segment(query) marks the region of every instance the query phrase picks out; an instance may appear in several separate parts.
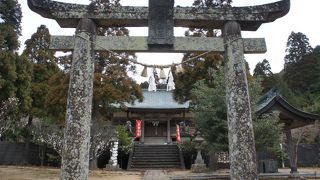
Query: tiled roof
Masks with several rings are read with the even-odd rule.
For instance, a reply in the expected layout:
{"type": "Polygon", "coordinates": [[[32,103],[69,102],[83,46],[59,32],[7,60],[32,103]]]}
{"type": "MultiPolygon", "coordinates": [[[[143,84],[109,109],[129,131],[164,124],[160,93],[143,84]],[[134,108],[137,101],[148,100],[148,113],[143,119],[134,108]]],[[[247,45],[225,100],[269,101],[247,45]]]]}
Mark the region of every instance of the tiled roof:
{"type": "Polygon", "coordinates": [[[173,95],[171,91],[161,90],[159,90],[155,92],[150,92],[146,90],[143,91],[144,99],[142,102],[136,101],[132,104],[126,103],[127,108],[146,109],[185,109],[189,108],[189,101],[181,104],[177,102],[173,99],[173,95]]]}
{"type": "Polygon", "coordinates": [[[320,115],[306,112],[300,110],[294,107],[287,102],[281,95],[278,91],[277,89],[273,88],[263,96],[262,97],[259,103],[258,109],[256,113],[259,115],[270,112],[271,111],[280,111],[280,117],[283,110],[283,116],[284,114],[286,120],[291,119],[293,119],[297,121],[304,122],[304,124],[300,125],[296,124],[295,126],[301,126],[305,124],[310,124],[314,123],[315,120],[320,120],[320,115]]]}

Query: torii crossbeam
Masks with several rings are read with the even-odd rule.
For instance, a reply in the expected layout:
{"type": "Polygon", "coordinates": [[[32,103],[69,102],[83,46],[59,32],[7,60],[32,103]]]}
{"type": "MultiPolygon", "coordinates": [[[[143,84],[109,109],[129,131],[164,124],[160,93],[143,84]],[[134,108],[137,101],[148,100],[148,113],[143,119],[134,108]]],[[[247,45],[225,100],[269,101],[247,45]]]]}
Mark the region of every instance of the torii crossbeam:
{"type": "Polygon", "coordinates": [[[288,13],[290,6],[290,0],[284,0],[277,2],[258,6],[240,7],[233,7],[225,6],[214,8],[199,8],[173,7],[175,0],[149,0],[149,7],[117,7],[103,8],[90,5],[83,5],[63,3],[50,0],[28,0],[28,4],[31,9],[44,17],[56,20],[62,28],[77,28],[75,37],[69,37],[53,36],[51,42],[51,48],[55,50],[73,50],[73,56],[66,119],[66,123],[61,172],[61,179],[87,179],[88,175],[90,131],[94,66],[94,51],[108,50],[117,51],[150,52],[190,52],[203,51],[224,52],[225,64],[226,101],[227,105],[230,164],[230,179],[257,180],[256,156],[253,132],[247,80],[244,59],[244,53],[261,53],[266,52],[265,39],[241,39],[241,30],[250,31],[255,31],[264,23],[272,22],[288,13]],[[96,26],[105,27],[115,26],[136,27],[149,26],[149,37],[106,37],[96,36],[96,26]],[[174,37],[173,33],[174,27],[186,27],[222,29],[222,38],[194,38],[188,37],[182,38],[174,37]]]}

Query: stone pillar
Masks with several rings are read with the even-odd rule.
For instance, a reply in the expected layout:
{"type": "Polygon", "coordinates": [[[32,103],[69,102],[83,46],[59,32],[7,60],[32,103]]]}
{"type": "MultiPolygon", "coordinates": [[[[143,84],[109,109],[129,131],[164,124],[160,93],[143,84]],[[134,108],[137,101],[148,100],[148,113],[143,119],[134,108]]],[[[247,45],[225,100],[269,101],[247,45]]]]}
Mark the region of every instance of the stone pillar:
{"type": "Polygon", "coordinates": [[[145,121],[143,118],[142,123],[142,128],[141,132],[142,130],[141,135],[141,139],[140,143],[144,144],[145,128],[145,121]]]}
{"type": "Polygon", "coordinates": [[[89,19],[81,19],[76,31],[75,44],[73,55],[72,67],[70,73],[70,82],[68,96],[66,118],[66,125],[64,133],[64,143],[62,153],[61,180],[85,180],[88,178],[89,166],[90,131],[92,104],[93,88],[94,66],[94,45],[90,42],[95,40],[96,32],[96,27],[94,22],[89,19]],[[83,37],[90,40],[90,41],[86,40],[80,37],[83,37]]]}
{"type": "Polygon", "coordinates": [[[167,120],[167,143],[170,144],[171,142],[171,133],[170,124],[170,120],[167,120]]]}
{"type": "MultiPolygon", "coordinates": [[[[292,139],[291,129],[290,128],[286,128],[288,129],[285,129],[287,144],[287,153],[288,153],[290,169],[291,169],[290,173],[298,173],[297,168],[296,159],[296,155],[295,146],[292,139]]],[[[289,126],[288,124],[287,126],[289,126]]]]}
{"type": "Polygon", "coordinates": [[[241,38],[241,29],[240,24],[234,21],[229,21],[224,25],[223,32],[224,40],[226,44],[225,47],[225,74],[226,96],[227,109],[228,127],[228,132],[230,160],[230,176],[232,180],[252,180],[257,179],[257,174],[256,155],[254,137],[251,112],[247,80],[244,57],[244,48],[243,41],[241,38]]]}

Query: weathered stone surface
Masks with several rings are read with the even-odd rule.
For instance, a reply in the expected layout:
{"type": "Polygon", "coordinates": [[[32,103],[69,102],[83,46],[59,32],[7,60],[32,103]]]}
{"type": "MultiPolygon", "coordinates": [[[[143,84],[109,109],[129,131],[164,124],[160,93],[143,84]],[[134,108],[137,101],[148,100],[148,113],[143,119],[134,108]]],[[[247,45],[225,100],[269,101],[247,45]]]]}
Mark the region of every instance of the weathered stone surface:
{"type": "Polygon", "coordinates": [[[174,0],[149,0],[149,6],[148,27],[149,27],[148,42],[149,47],[154,47],[158,48],[165,47],[172,47],[174,43],[174,23],[173,18],[174,4],[174,0]]]}
{"type": "Polygon", "coordinates": [[[230,165],[230,176],[232,180],[252,180],[257,179],[257,173],[256,156],[254,138],[250,104],[249,98],[248,85],[247,81],[243,50],[244,48],[242,39],[238,39],[241,37],[241,30],[240,26],[237,22],[231,21],[225,24],[223,31],[223,35],[227,44],[225,50],[225,75],[226,95],[228,126],[228,130],[230,165]]]}
{"type": "MultiPolygon", "coordinates": [[[[208,51],[219,52],[224,52],[224,42],[223,38],[210,38],[188,37],[176,37],[174,45],[172,48],[160,48],[162,49],[148,47],[147,37],[125,37],[121,36],[117,37],[111,36],[106,37],[104,36],[97,36],[96,40],[97,46],[96,44],[95,50],[100,51],[106,50],[106,49],[117,52],[175,52],[175,53],[182,52],[180,53],[189,52],[204,52],[208,51]]],[[[264,53],[267,51],[266,47],[265,38],[243,38],[244,46],[244,52],[248,54],[257,53],[264,53]]],[[[74,36],[51,36],[50,49],[55,50],[73,50],[74,46],[74,36]]]]}
{"type": "MultiPolygon", "coordinates": [[[[75,38],[72,66],[70,78],[66,117],[66,125],[64,135],[64,142],[62,154],[62,158],[61,175],[60,179],[65,180],[85,180],[88,178],[89,164],[90,129],[92,102],[93,86],[94,66],[93,53],[94,48],[92,43],[78,37],[75,38]]],[[[80,20],[80,22],[76,32],[77,35],[83,36],[93,41],[95,37],[95,25],[92,20],[86,19],[80,20]]]]}
{"type": "MultiPolygon", "coordinates": [[[[240,7],[205,8],[199,9],[178,7],[174,8],[174,22],[176,27],[187,27],[210,28],[221,29],[226,21],[233,20],[238,21],[241,25],[242,30],[254,31],[258,29],[262,23],[272,22],[288,13],[290,6],[290,0],[283,0],[278,2],[258,6],[240,7]]],[[[28,0],[28,4],[31,9],[44,17],[57,20],[60,26],[66,28],[74,28],[77,26],[79,19],[86,18],[93,19],[97,25],[106,27],[113,26],[139,27],[148,26],[148,7],[120,7],[102,8],[92,7],[88,5],[83,5],[63,3],[49,0],[28,0]]]]}

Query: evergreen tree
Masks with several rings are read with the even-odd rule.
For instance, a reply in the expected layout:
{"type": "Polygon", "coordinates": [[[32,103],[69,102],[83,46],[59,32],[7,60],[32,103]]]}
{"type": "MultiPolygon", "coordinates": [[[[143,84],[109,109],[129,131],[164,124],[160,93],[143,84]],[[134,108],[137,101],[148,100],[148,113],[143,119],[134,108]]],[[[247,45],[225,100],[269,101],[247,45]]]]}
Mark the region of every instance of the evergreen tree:
{"type": "Polygon", "coordinates": [[[67,103],[69,84],[69,80],[70,74],[66,72],[62,71],[56,73],[49,79],[48,84],[50,88],[46,97],[44,105],[47,110],[47,118],[52,119],[52,121],[56,124],[60,124],[60,125],[64,124],[65,120],[65,116],[67,103]]]}
{"type": "Polygon", "coordinates": [[[224,75],[221,71],[217,71],[216,77],[214,83],[214,87],[209,88],[204,82],[203,80],[199,81],[198,82],[191,91],[194,97],[193,103],[195,104],[195,108],[193,110],[195,117],[195,124],[199,129],[202,135],[206,140],[215,150],[220,151],[228,150],[228,138],[227,117],[225,97],[224,75]]]}
{"type": "Polygon", "coordinates": [[[318,45],[314,48],[313,53],[314,55],[318,57],[320,57],[320,45],[318,45]]]}
{"type": "Polygon", "coordinates": [[[42,25],[37,29],[37,32],[32,35],[30,39],[25,42],[26,47],[23,52],[23,56],[25,56],[32,64],[33,71],[32,72],[32,103],[32,109],[30,113],[31,116],[42,117],[46,116],[46,110],[44,106],[46,97],[49,90],[49,86],[48,81],[53,74],[58,73],[59,69],[55,62],[56,60],[54,56],[54,52],[50,50],[49,51],[50,35],[49,31],[46,26],[42,25]]]}
{"type": "Polygon", "coordinates": [[[261,62],[257,63],[257,64],[254,70],[254,74],[252,74],[256,77],[259,76],[263,78],[267,78],[272,76],[273,74],[271,70],[271,68],[268,60],[265,59],[261,62]]]}
{"type": "Polygon", "coordinates": [[[320,58],[318,58],[314,55],[312,54],[308,54],[310,55],[303,56],[301,60],[298,62],[289,66],[285,71],[285,77],[289,87],[297,92],[301,92],[310,91],[314,90],[320,79],[320,69],[319,62],[320,58]]]}
{"type": "Polygon", "coordinates": [[[307,36],[300,32],[297,33],[293,32],[292,32],[288,38],[286,50],[286,55],[284,59],[285,61],[285,68],[286,68],[291,64],[295,63],[301,60],[303,56],[304,56],[313,52],[312,48],[309,43],[309,38],[308,40],[307,36]]]}
{"type": "Polygon", "coordinates": [[[0,19],[2,19],[2,21],[0,21],[0,49],[2,50],[6,50],[13,51],[18,49],[19,45],[18,36],[21,35],[21,22],[22,14],[20,5],[17,0],[0,0],[0,19]]]}
{"type": "Polygon", "coordinates": [[[17,78],[16,70],[16,66],[15,62],[16,56],[13,52],[9,51],[0,51],[0,101],[4,101],[8,99],[9,98],[14,97],[17,89],[15,86],[15,82],[17,78]]]}
{"type": "Polygon", "coordinates": [[[16,70],[17,78],[15,82],[15,87],[17,88],[16,95],[16,96],[19,100],[19,111],[21,115],[27,115],[32,105],[31,89],[32,71],[32,65],[25,56],[17,56],[16,59],[16,70]]]}
{"type": "Polygon", "coordinates": [[[262,92],[264,93],[268,91],[273,87],[275,86],[275,82],[274,75],[271,70],[271,68],[268,60],[265,59],[261,62],[257,63],[257,64],[255,67],[253,76],[256,78],[261,79],[262,86],[263,88],[262,92]]]}
{"type": "Polygon", "coordinates": [[[306,64],[302,65],[301,75],[303,75],[306,80],[306,82],[304,82],[305,88],[306,86],[309,90],[310,91],[305,91],[303,94],[306,100],[304,104],[304,109],[307,111],[320,114],[320,72],[319,74],[320,68],[320,46],[316,46],[312,54],[304,58],[306,64]]]}
{"type": "MultiPolygon", "coordinates": [[[[48,81],[51,76],[59,70],[59,69],[55,62],[54,52],[49,50],[50,34],[48,29],[43,25],[37,28],[37,32],[32,35],[30,39],[25,42],[26,47],[22,54],[23,57],[27,58],[32,65],[31,89],[31,93],[32,103],[28,113],[28,121],[26,125],[23,129],[24,140],[26,144],[25,148],[26,158],[29,150],[32,134],[33,121],[34,117],[41,118],[46,116],[45,100],[49,89],[48,81]]],[[[27,159],[24,160],[27,162],[27,159]]]]}
{"type": "Polygon", "coordinates": [[[16,63],[15,63],[17,56],[14,52],[19,48],[18,38],[21,32],[21,10],[20,6],[16,0],[0,0],[0,20],[1,18],[0,25],[0,101],[4,101],[9,98],[14,97],[17,89],[15,86],[15,82],[17,78],[16,67],[16,63]]]}
{"type": "MultiPolygon", "coordinates": [[[[195,108],[192,110],[195,115],[195,123],[208,143],[215,152],[228,150],[228,142],[227,111],[225,100],[225,96],[224,73],[221,71],[217,71],[215,75],[215,79],[213,87],[208,87],[203,81],[199,81],[192,91],[195,98],[195,108]]],[[[262,89],[258,81],[253,80],[249,82],[250,100],[252,112],[254,130],[256,135],[255,139],[256,143],[256,149],[259,151],[269,151],[277,153],[280,140],[282,127],[275,116],[268,116],[258,117],[254,115],[258,107],[258,101],[261,96],[261,91],[262,89]]]]}

